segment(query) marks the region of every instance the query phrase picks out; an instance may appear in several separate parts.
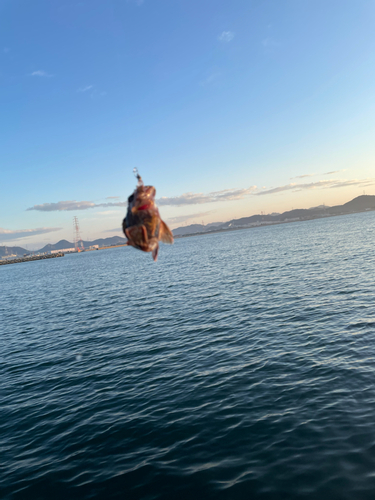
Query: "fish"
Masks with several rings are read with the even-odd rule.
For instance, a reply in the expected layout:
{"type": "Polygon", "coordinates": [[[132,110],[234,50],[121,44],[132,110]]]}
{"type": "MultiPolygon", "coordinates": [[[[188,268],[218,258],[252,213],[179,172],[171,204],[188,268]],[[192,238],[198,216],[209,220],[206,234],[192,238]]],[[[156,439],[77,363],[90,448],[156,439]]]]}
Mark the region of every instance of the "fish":
{"type": "Polygon", "coordinates": [[[138,180],[137,186],[133,193],[128,197],[128,203],[127,212],[122,224],[123,231],[127,239],[126,244],[142,251],[147,252],[152,252],[153,261],[157,260],[159,249],[159,240],[164,243],[173,244],[174,240],[172,232],[167,225],[161,218],[157,207],[155,201],[156,190],[154,186],[150,186],[144,185],[141,177],[136,169],[133,170],[138,180]]]}

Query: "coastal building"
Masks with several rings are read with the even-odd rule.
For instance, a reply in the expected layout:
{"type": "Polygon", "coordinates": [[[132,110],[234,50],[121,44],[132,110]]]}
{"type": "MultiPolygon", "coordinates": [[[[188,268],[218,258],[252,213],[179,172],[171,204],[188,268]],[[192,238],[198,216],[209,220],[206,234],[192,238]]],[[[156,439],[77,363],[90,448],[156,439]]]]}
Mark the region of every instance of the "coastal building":
{"type": "Polygon", "coordinates": [[[52,250],[51,249],[50,254],[63,253],[71,253],[76,252],[76,250],[73,246],[72,248],[62,249],[56,250],[52,250]]]}

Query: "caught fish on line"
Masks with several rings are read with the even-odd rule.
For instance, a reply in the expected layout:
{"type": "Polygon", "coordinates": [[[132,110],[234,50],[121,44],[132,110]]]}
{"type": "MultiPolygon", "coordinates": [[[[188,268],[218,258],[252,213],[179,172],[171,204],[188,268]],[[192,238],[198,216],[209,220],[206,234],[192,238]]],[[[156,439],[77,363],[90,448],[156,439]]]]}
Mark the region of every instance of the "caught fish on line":
{"type": "Polygon", "coordinates": [[[174,242],[173,234],[165,222],[161,220],[160,214],[155,202],[156,189],[152,186],[145,186],[136,168],[134,172],[138,181],[137,187],[128,199],[128,204],[127,213],[122,223],[123,231],[128,240],[126,244],[145,252],[152,252],[152,256],[155,262],[157,260],[159,245],[159,241],[170,244],[174,242]]]}

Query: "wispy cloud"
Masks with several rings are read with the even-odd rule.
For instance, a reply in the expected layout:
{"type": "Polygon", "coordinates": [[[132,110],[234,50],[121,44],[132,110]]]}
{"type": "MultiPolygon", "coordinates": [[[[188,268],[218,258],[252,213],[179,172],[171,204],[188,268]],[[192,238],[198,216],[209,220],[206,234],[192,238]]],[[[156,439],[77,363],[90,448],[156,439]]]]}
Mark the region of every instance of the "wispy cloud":
{"type": "MultiPolygon", "coordinates": [[[[292,180],[293,179],[299,179],[316,176],[320,174],[312,173],[314,174],[308,174],[300,175],[293,177],[289,178],[292,180]]],[[[340,173],[346,171],[346,169],[341,169],[343,170],[337,170],[323,173],[319,175],[331,175],[340,173]]]]}
{"type": "Polygon", "coordinates": [[[118,227],[119,228],[108,229],[103,231],[103,232],[114,233],[112,232],[122,233],[122,228],[118,227]]]}
{"type": "MultiPolygon", "coordinates": [[[[213,192],[207,194],[199,193],[186,193],[177,197],[163,197],[157,200],[158,205],[169,205],[178,206],[200,204],[223,201],[228,201],[242,199],[256,190],[256,186],[251,186],[250,188],[240,189],[229,189],[213,192]]],[[[91,201],[84,201],[68,200],[54,203],[45,203],[33,206],[27,209],[27,211],[35,210],[44,212],[86,210],[101,207],[107,208],[112,207],[127,207],[128,203],[127,201],[122,201],[102,203],[95,203],[91,201]]]]}
{"type": "Polygon", "coordinates": [[[103,97],[107,95],[107,92],[105,91],[100,91],[94,88],[90,94],[91,99],[98,99],[103,97]]]}
{"type": "Polygon", "coordinates": [[[177,197],[163,197],[158,199],[157,202],[160,206],[165,205],[170,205],[177,206],[201,204],[224,201],[229,201],[242,199],[246,196],[253,193],[256,189],[256,186],[252,186],[244,189],[229,189],[213,192],[207,194],[199,193],[185,193],[177,197]]]}
{"type": "Polygon", "coordinates": [[[218,37],[218,39],[219,41],[228,43],[229,42],[233,39],[235,35],[233,32],[229,31],[223,31],[218,37]]]}
{"type": "Polygon", "coordinates": [[[311,177],[317,174],[303,174],[305,175],[301,175],[290,178],[291,179],[299,179],[304,178],[311,177]]]}
{"type": "Polygon", "coordinates": [[[201,86],[204,86],[209,85],[219,78],[220,74],[221,73],[217,72],[211,74],[203,80],[200,83],[201,86]]]}
{"type": "Polygon", "coordinates": [[[69,200],[67,201],[60,201],[56,203],[46,203],[34,206],[27,209],[27,211],[35,210],[44,212],[61,211],[67,211],[84,210],[101,207],[127,207],[127,202],[101,203],[98,204],[90,201],[83,201],[69,200]]]}
{"type": "Polygon", "coordinates": [[[87,85],[89,86],[82,87],[77,90],[77,92],[82,92],[80,93],[84,92],[83,93],[88,91],[92,89],[93,89],[94,86],[92,85],[87,85]]]}
{"type": "Polygon", "coordinates": [[[196,219],[201,220],[201,218],[206,216],[212,213],[212,211],[206,211],[208,212],[203,212],[186,215],[183,215],[170,218],[167,219],[168,223],[172,225],[181,223],[196,219]]]}
{"type": "Polygon", "coordinates": [[[106,197],[106,199],[118,199],[121,197],[119,196],[108,196],[110,197],[106,197]]]}
{"type": "Polygon", "coordinates": [[[261,42],[264,48],[270,50],[270,49],[274,49],[280,46],[280,45],[281,44],[272,38],[268,37],[264,39],[261,42]]]}
{"type": "Polygon", "coordinates": [[[63,228],[42,228],[29,229],[13,230],[8,230],[0,227],[0,242],[11,241],[37,235],[44,234],[52,232],[61,230],[63,228]]]}
{"type": "Polygon", "coordinates": [[[263,53],[269,56],[273,56],[277,54],[281,46],[279,42],[274,39],[270,37],[268,37],[261,40],[261,44],[263,47],[263,53]]]}
{"type": "MultiPolygon", "coordinates": [[[[255,185],[248,188],[236,189],[227,189],[219,191],[214,191],[206,194],[202,193],[185,193],[179,196],[173,197],[162,197],[155,201],[161,206],[180,206],[193,205],[240,200],[252,195],[256,196],[274,194],[287,191],[295,191],[317,189],[330,189],[359,186],[363,187],[375,185],[375,179],[369,178],[367,179],[333,179],[307,183],[293,183],[268,189],[262,188],[261,192],[255,185]]],[[[32,206],[26,210],[30,211],[33,210],[45,212],[60,211],[69,211],[93,209],[100,207],[104,208],[119,207],[127,207],[128,201],[122,201],[102,203],[97,203],[90,201],[84,201],[68,200],[55,203],[46,203],[32,206]]],[[[202,215],[193,214],[192,217],[199,217],[202,215]]]]}
{"type": "Polygon", "coordinates": [[[347,170],[345,169],[341,170],[339,170],[327,172],[322,175],[331,175],[339,173],[344,172],[347,170]]]}
{"type": "Polygon", "coordinates": [[[107,92],[105,91],[101,91],[94,87],[96,86],[91,84],[86,86],[78,88],[77,91],[79,93],[87,93],[87,91],[92,99],[97,99],[103,97],[107,95],[107,92]]]}
{"type": "Polygon", "coordinates": [[[52,211],[64,211],[81,210],[85,210],[89,208],[95,208],[95,203],[88,201],[80,201],[70,200],[68,201],[62,201],[55,203],[46,203],[38,205],[34,205],[34,206],[27,209],[27,211],[33,210],[49,212],[52,211]]]}
{"type": "Polygon", "coordinates": [[[53,77],[53,75],[46,72],[42,70],[38,70],[31,73],[30,76],[46,77],[48,78],[53,77]]]}
{"type": "Polygon", "coordinates": [[[374,185],[375,181],[375,179],[372,179],[358,180],[354,179],[355,180],[352,180],[332,181],[332,185],[331,185],[327,187],[333,188],[337,188],[355,186],[367,186],[374,185]]]}
{"type": "Polygon", "coordinates": [[[303,175],[296,175],[295,177],[291,177],[291,179],[304,179],[306,177],[314,177],[315,174],[305,174],[303,175]]]}
{"type": "Polygon", "coordinates": [[[374,183],[374,179],[366,179],[360,180],[356,179],[348,180],[339,180],[321,180],[316,182],[300,184],[295,183],[291,183],[287,185],[281,186],[255,193],[255,195],[262,195],[273,194],[293,190],[306,190],[324,188],[338,188],[356,186],[366,185],[370,185],[374,183]]]}

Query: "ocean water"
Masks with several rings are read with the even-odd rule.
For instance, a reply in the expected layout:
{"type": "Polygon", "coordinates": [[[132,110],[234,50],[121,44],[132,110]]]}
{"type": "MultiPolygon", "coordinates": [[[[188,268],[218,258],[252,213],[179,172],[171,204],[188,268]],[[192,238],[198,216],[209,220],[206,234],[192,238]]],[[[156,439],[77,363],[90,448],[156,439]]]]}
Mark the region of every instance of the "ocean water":
{"type": "Polygon", "coordinates": [[[156,265],[150,256],[127,247],[0,267],[0,499],[256,499],[375,499],[375,212],[319,220],[180,239],[172,246],[163,245],[156,265]]]}

